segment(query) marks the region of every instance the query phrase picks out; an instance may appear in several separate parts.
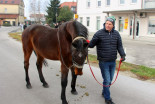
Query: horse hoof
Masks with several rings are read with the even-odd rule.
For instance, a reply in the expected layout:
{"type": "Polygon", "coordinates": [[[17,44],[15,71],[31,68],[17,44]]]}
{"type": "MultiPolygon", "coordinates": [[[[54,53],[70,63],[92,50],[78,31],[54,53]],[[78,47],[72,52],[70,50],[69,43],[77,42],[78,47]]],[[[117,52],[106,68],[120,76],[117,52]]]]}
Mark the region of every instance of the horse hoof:
{"type": "Polygon", "coordinates": [[[26,85],[27,89],[31,89],[32,88],[31,84],[28,84],[26,85]]]}
{"type": "Polygon", "coordinates": [[[62,102],[62,104],[69,104],[67,103],[69,102],[66,101],[62,102]]]}
{"type": "Polygon", "coordinates": [[[44,89],[45,88],[49,88],[49,86],[46,82],[46,84],[43,84],[44,89]]]}
{"type": "Polygon", "coordinates": [[[78,95],[78,92],[76,90],[72,90],[71,93],[74,95],[78,95]]]}

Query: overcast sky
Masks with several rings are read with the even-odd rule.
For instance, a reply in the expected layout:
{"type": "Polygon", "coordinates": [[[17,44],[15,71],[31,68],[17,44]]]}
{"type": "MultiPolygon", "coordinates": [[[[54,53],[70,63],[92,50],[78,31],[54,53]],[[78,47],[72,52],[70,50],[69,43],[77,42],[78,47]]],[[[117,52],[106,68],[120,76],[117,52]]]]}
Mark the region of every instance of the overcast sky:
{"type": "MultiPolygon", "coordinates": [[[[30,2],[33,0],[23,0],[25,5],[25,18],[26,16],[28,20],[29,18],[29,13],[31,12],[30,7],[30,2]]],[[[40,0],[41,4],[40,2],[41,6],[41,12],[45,13],[46,6],[49,4],[50,0],[40,0]]],[[[60,3],[67,2],[75,1],[77,0],[60,0],[60,3]]],[[[38,0],[36,0],[36,1],[37,1],[38,0]]]]}

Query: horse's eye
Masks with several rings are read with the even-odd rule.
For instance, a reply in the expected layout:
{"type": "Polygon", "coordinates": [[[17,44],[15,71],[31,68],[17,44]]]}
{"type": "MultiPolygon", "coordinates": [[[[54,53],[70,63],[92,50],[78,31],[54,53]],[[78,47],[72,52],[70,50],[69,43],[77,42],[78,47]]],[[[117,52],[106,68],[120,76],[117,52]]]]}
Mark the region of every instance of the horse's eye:
{"type": "Polygon", "coordinates": [[[75,48],[77,48],[77,44],[76,43],[72,43],[72,46],[75,48]]]}

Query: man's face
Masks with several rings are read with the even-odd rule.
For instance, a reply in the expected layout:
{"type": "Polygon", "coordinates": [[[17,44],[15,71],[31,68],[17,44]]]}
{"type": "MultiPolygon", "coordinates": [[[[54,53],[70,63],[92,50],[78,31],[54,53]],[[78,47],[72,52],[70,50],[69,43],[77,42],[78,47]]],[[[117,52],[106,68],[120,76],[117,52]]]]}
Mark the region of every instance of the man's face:
{"type": "Polygon", "coordinates": [[[112,22],[108,21],[106,21],[105,26],[106,30],[110,32],[114,26],[113,26],[112,22]]]}

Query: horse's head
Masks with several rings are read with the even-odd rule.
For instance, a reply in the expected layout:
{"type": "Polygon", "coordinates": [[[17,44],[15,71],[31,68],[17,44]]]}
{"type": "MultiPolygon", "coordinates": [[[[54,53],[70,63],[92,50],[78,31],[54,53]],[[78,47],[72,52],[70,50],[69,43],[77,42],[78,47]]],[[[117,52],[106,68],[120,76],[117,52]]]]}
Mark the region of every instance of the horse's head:
{"type": "Polygon", "coordinates": [[[72,43],[72,58],[73,64],[75,68],[75,74],[78,75],[82,75],[82,69],[86,58],[88,54],[88,44],[85,38],[78,36],[80,37],[75,38],[72,43]]]}
{"type": "Polygon", "coordinates": [[[73,21],[72,28],[71,26],[72,30],[73,31],[70,31],[71,36],[72,40],[72,44],[71,48],[72,54],[72,61],[75,68],[75,74],[78,75],[82,75],[82,69],[86,58],[88,54],[88,42],[86,41],[88,37],[88,32],[86,27],[80,23],[76,21],[73,21]]]}

